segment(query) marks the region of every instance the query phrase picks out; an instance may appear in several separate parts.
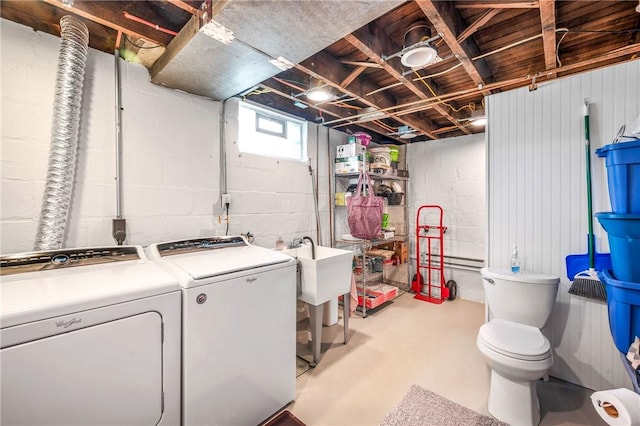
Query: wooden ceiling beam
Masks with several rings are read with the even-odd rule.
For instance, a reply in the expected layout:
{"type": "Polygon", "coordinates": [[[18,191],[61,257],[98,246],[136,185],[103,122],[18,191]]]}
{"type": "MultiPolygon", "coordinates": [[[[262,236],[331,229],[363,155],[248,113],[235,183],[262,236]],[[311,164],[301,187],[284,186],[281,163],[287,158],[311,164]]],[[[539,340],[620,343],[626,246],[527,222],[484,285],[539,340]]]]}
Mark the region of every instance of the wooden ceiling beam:
{"type": "Polygon", "coordinates": [[[181,0],[166,0],[167,2],[172,4],[177,7],[188,12],[193,15],[197,15],[199,11],[200,10],[181,0]]]}
{"type": "MultiPolygon", "coordinates": [[[[492,74],[485,61],[473,61],[470,59],[480,53],[480,49],[473,39],[468,38],[461,43],[457,41],[456,29],[461,28],[466,26],[462,17],[451,2],[442,2],[431,0],[416,0],[416,2],[425,15],[432,24],[456,57],[461,62],[463,67],[477,87],[483,87],[489,82],[493,80],[492,74]]],[[[481,92],[486,95],[491,94],[486,89],[481,92]]]]}
{"type": "Polygon", "coordinates": [[[488,2],[466,1],[456,1],[455,7],[461,9],[465,8],[472,9],[511,9],[526,8],[530,9],[539,7],[539,2],[537,1],[504,2],[488,2]]]}
{"type": "MultiPolygon", "coordinates": [[[[401,50],[400,46],[393,46],[391,42],[382,29],[374,23],[363,27],[355,32],[344,37],[347,42],[366,55],[370,60],[379,65],[393,77],[421,99],[427,99],[429,96],[411,80],[406,78],[402,74],[393,64],[399,62],[395,57],[393,61],[385,61],[382,57],[382,52],[386,52],[390,53],[401,50]]],[[[451,115],[445,106],[438,105],[435,110],[466,134],[471,134],[468,130],[458,122],[457,118],[451,115]]]]}
{"type": "Polygon", "coordinates": [[[114,12],[113,8],[103,2],[75,2],[74,6],[68,6],[58,0],[41,0],[44,2],[86,19],[104,26],[131,36],[147,40],[162,46],[166,46],[173,38],[173,36],[156,30],[143,24],[125,19],[123,14],[114,12]]]}
{"type": "Polygon", "coordinates": [[[502,10],[500,9],[489,9],[480,16],[477,20],[458,35],[456,39],[458,43],[461,43],[472,35],[488,22],[502,10]]]}
{"type": "MultiPolygon", "coordinates": [[[[335,58],[325,52],[319,52],[319,53],[300,63],[295,65],[295,68],[315,78],[322,80],[338,90],[358,100],[368,106],[378,109],[385,109],[396,105],[395,99],[385,92],[377,92],[368,96],[366,94],[374,91],[379,88],[368,80],[357,79],[351,83],[348,88],[340,86],[340,82],[345,80],[351,72],[335,58]]],[[[404,117],[396,117],[394,113],[387,113],[388,116],[420,132],[433,139],[438,139],[437,135],[433,134],[434,126],[430,121],[410,116],[404,117]]]]}
{"type": "Polygon", "coordinates": [[[350,84],[363,72],[368,68],[365,66],[359,66],[353,70],[345,79],[340,82],[340,86],[345,88],[350,84]]]}
{"type": "MultiPolygon", "coordinates": [[[[538,79],[538,83],[545,82],[556,78],[558,73],[568,73],[563,75],[564,76],[590,71],[592,70],[591,66],[595,65],[601,62],[616,60],[624,56],[628,56],[628,58],[621,60],[620,63],[633,60],[637,60],[636,56],[640,51],[640,42],[632,45],[622,47],[606,53],[602,55],[572,64],[558,67],[550,71],[543,71],[532,73],[530,75],[487,84],[487,89],[493,90],[497,90],[508,87],[511,89],[528,86],[534,76],[538,79]]],[[[443,99],[432,98],[426,101],[419,101],[409,102],[398,107],[394,112],[398,115],[411,114],[421,110],[429,109],[433,107],[433,103],[443,102],[443,99]]],[[[467,97],[481,92],[478,88],[470,88],[447,94],[443,96],[444,101],[451,101],[467,97]]]]}
{"type": "Polygon", "coordinates": [[[544,50],[545,64],[547,71],[556,68],[556,25],[555,0],[540,0],[540,12],[543,42],[544,50]]]}

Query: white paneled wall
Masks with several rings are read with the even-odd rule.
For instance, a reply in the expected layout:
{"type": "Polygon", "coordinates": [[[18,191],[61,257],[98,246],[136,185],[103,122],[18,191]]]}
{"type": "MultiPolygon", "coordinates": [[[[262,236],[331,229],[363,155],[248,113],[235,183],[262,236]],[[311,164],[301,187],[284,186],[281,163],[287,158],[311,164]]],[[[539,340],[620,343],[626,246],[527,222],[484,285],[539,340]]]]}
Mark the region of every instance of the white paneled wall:
{"type": "MultiPolygon", "coordinates": [[[[215,224],[213,207],[219,192],[219,125],[220,103],[157,86],[150,82],[147,70],[142,66],[121,61],[122,83],[124,166],[124,214],[127,220],[128,243],[144,245],[164,240],[221,233],[225,227],[215,224]]],[[[6,253],[32,250],[46,176],[58,51],[60,39],[2,19],[1,32],[2,171],[1,252],[6,253]]],[[[114,244],[111,234],[111,221],[116,212],[115,180],[114,56],[89,49],[84,84],[75,189],[66,242],[67,247],[106,245],[114,244]]]]}
{"type": "MultiPolygon", "coordinates": [[[[440,140],[414,143],[407,146],[408,168],[410,172],[409,193],[409,229],[412,262],[415,262],[415,223],[417,209],[422,205],[440,205],[444,211],[444,225],[448,227],[445,237],[444,255],[483,260],[485,255],[486,225],[486,209],[485,194],[486,180],[485,157],[485,134],[471,135],[440,140]]],[[[463,299],[484,302],[484,293],[479,272],[446,267],[445,278],[455,280],[458,287],[458,296],[463,299]]]]}
{"type": "MultiPolygon", "coordinates": [[[[640,60],[541,84],[532,92],[524,88],[490,96],[486,99],[489,121],[487,129],[488,203],[488,264],[493,267],[506,268],[513,246],[518,245],[524,271],[556,275],[562,277],[554,311],[545,331],[552,344],[555,356],[551,375],[593,389],[605,389],[630,385],[610,336],[606,304],[567,294],[570,283],[566,275],[565,259],[567,255],[587,253],[587,223],[585,160],[582,104],[586,97],[590,102],[591,136],[592,151],[611,142],[622,124],[629,124],[640,114],[640,60]]],[[[594,212],[610,210],[604,161],[593,154],[592,159],[594,212]]],[[[594,218],[597,252],[608,252],[607,235],[594,218]]]]}

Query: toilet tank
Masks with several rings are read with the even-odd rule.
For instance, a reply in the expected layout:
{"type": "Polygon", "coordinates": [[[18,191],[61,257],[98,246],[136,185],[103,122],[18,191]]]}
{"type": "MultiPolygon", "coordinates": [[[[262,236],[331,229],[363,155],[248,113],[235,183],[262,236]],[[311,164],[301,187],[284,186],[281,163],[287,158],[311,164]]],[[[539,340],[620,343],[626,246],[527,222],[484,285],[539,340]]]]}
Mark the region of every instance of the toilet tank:
{"type": "Polygon", "coordinates": [[[514,274],[509,271],[486,268],[482,268],[481,273],[486,299],[491,317],[507,320],[540,328],[544,326],[551,313],[555,302],[558,286],[560,280],[558,276],[524,273],[514,274]]]}

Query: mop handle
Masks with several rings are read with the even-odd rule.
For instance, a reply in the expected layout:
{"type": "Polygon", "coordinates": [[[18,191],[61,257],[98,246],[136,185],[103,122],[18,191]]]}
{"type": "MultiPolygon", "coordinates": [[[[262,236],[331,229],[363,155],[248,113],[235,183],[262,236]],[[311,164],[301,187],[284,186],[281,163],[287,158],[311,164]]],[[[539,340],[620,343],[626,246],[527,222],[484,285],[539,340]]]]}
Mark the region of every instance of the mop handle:
{"type": "Polygon", "coordinates": [[[590,268],[593,269],[595,265],[595,238],[593,232],[593,227],[592,218],[593,214],[592,207],[592,193],[591,170],[590,132],[589,130],[590,126],[589,117],[589,104],[587,99],[585,99],[583,112],[584,114],[585,149],[586,163],[587,191],[588,228],[589,232],[588,242],[589,264],[590,268]]]}

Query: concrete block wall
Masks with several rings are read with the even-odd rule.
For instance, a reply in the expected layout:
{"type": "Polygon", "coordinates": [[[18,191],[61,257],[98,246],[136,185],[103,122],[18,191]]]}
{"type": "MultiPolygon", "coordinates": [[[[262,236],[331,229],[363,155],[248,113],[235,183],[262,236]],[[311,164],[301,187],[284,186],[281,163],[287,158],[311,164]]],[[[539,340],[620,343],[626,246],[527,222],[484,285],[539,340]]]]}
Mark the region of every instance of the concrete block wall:
{"type": "MultiPolygon", "coordinates": [[[[276,241],[280,236],[286,243],[303,236],[311,236],[317,243],[318,239],[312,182],[308,162],[259,156],[240,152],[238,148],[238,117],[239,99],[231,99],[226,106],[226,125],[227,191],[231,195],[229,234],[245,233],[249,231],[256,236],[255,244],[267,247],[274,247],[276,241]]],[[[345,134],[308,122],[307,135],[307,151],[316,179],[319,199],[318,206],[321,220],[322,244],[330,245],[329,226],[329,177],[331,172],[328,166],[328,148],[332,139],[346,139],[345,134]]]]}
{"type": "MultiPolygon", "coordinates": [[[[410,172],[409,193],[409,215],[410,255],[412,259],[412,277],[415,272],[415,232],[416,212],[421,205],[440,205],[444,211],[443,223],[448,227],[444,239],[444,255],[483,260],[485,256],[487,222],[486,213],[486,190],[485,137],[484,133],[433,141],[414,143],[407,146],[408,168],[410,172]]],[[[468,300],[484,302],[484,294],[479,272],[445,267],[445,279],[456,281],[458,288],[458,297],[468,300]]]]}
{"type": "MultiPolygon", "coordinates": [[[[145,245],[164,240],[224,233],[224,227],[217,223],[215,207],[219,197],[219,129],[220,103],[151,84],[146,68],[121,61],[124,161],[124,215],[127,220],[127,243],[145,245]]],[[[59,38],[2,19],[1,27],[2,104],[1,253],[32,251],[36,231],[47,168],[59,38]]],[[[114,245],[111,235],[111,221],[116,212],[115,167],[114,56],[90,49],[85,72],[75,191],[67,230],[66,247],[114,245]]]]}

